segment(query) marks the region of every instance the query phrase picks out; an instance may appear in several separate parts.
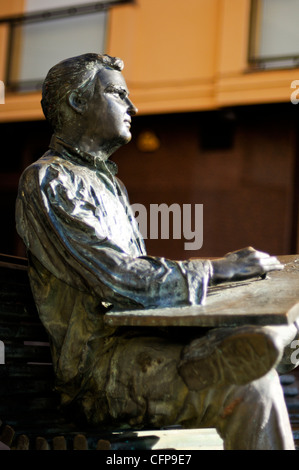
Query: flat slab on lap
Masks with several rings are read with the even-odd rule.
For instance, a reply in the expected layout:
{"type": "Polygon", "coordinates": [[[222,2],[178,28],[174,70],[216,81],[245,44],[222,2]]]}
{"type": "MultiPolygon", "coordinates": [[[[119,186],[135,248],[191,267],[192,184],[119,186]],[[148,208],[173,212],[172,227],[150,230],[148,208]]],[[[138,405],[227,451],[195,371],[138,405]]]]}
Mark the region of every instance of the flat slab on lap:
{"type": "Polygon", "coordinates": [[[122,312],[109,312],[105,314],[105,322],[111,326],[161,326],[186,326],[209,327],[238,326],[247,324],[262,325],[278,325],[289,324],[299,317],[299,255],[279,256],[278,258],[285,266],[283,270],[269,273],[265,279],[260,278],[252,280],[233,283],[210,288],[205,305],[176,308],[170,308],[126,311],[122,312]]]}

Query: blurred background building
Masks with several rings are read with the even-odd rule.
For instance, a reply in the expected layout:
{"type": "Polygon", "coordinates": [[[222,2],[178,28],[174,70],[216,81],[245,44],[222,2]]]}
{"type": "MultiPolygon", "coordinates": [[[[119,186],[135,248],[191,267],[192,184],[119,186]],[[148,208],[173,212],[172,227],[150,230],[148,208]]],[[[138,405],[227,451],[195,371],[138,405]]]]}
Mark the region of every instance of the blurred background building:
{"type": "Polygon", "coordinates": [[[96,2],[81,0],[0,0],[0,78],[5,86],[5,103],[0,105],[0,135],[1,141],[0,178],[0,213],[1,217],[0,252],[24,257],[24,248],[15,231],[14,210],[18,181],[22,170],[47,150],[52,132],[43,117],[40,105],[42,81],[49,68],[60,60],[86,52],[106,53],[123,58],[125,65],[124,73],[132,99],[140,111],[133,121],[131,142],[117,152],[113,158],[119,167],[119,176],[127,186],[131,202],[142,204],[150,211],[150,204],[203,205],[203,244],[199,250],[185,250],[185,238],[175,239],[171,230],[169,239],[150,239],[146,241],[149,254],[179,259],[215,256],[249,245],[274,254],[290,254],[299,252],[298,210],[299,206],[299,105],[299,30],[296,23],[299,13],[299,0],[110,0],[96,2]]]}

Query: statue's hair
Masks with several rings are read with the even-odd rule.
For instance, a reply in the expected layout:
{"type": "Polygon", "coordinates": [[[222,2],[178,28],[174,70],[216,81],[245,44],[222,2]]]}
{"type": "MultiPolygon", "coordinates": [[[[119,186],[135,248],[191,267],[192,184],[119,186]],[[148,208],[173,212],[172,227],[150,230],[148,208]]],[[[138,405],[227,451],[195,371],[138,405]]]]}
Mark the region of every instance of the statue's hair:
{"type": "Polygon", "coordinates": [[[99,70],[103,67],[121,71],[124,65],[121,59],[106,55],[101,55],[94,53],[88,53],[61,61],[50,69],[44,81],[42,89],[42,96],[41,105],[46,118],[54,130],[60,129],[62,124],[61,103],[69,93],[75,90],[87,98],[93,94],[95,79],[99,70]]]}

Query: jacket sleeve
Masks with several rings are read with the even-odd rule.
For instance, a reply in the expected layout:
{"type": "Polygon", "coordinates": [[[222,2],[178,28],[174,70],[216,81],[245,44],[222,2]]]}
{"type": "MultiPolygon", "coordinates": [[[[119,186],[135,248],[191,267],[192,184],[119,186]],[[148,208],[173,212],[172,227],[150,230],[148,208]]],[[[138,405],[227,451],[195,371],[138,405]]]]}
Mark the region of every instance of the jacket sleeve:
{"type": "Polygon", "coordinates": [[[174,261],[159,257],[143,256],[132,257],[123,251],[114,242],[105,229],[98,207],[83,198],[80,192],[80,185],[76,184],[73,174],[65,170],[61,171],[54,165],[41,166],[34,164],[25,171],[20,181],[16,210],[17,229],[26,246],[28,252],[32,253],[47,270],[59,279],[80,290],[91,293],[103,301],[113,305],[118,310],[137,308],[176,307],[203,303],[209,281],[211,265],[209,261],[174,261]]]}

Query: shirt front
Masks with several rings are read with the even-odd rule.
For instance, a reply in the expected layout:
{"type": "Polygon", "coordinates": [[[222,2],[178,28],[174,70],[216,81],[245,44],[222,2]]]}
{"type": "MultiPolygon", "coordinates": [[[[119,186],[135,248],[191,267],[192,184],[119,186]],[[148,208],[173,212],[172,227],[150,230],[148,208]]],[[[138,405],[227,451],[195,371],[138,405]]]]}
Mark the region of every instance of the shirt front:
{"type": "MultiPolygon", "coordinates": [[[[105,369],[105,355],[112,347],[116,330],[104,325],[103,316],[107,308],[117,310],[183,306],[201,304],[205,297],[210,275],[210,263],[206,261],[174,261],[163,258],[148,256],[123,184],[116,177],[116,165],[109,161],[105,162],[70,146],[55,135],[50,143],[50,149],[43,157],[26,169],[21,178],[16,207],[16,219],[17,229],[27,248],[29,263],[29,275],[33,293],[40,317],[50,336],[54,366],[58,380],[62,385],[84,381],[88,370],[93,367],[94,359],[91,352],[95,350],[105,369]]],[[[66,401],[76,393],[72,384],[72,391],[67,393],[66,401]]]]}

